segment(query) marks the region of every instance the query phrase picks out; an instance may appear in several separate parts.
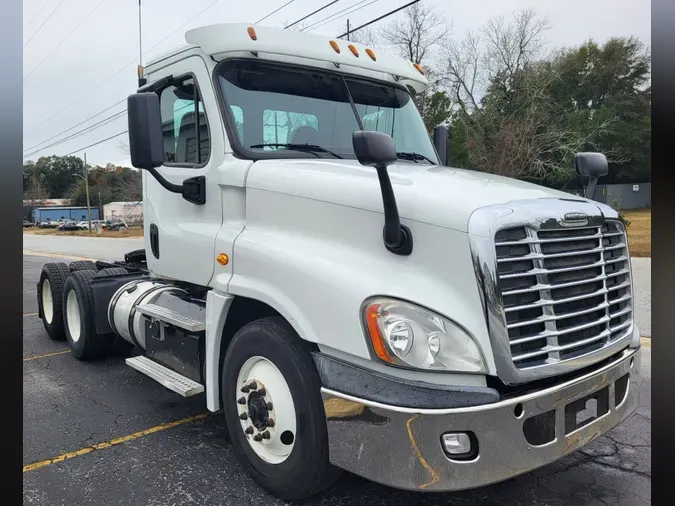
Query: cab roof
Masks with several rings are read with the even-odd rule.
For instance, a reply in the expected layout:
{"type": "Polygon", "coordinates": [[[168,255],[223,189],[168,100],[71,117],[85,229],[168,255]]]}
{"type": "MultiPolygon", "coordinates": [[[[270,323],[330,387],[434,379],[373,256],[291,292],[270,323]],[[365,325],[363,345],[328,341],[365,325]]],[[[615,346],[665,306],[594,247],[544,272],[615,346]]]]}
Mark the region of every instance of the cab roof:
{"type": "Polygon", "coordinates": [[[243,23],[224,23],[204,26],[190,30],[185,35],[187,44],[155,58],[148,63],[147,67],[190,49],[199,48],[204,53],[217,59],[227,58],[229,54],[246,52],[263,57],[295,57],[347,66],[354,70],[362,70],[366,72],[379,72],[393,76],[396,80],[409,81],[417,90],[428,87],[428,82],[421,70],[411,62],[380,49],[370,48],[365,45],[325,36],[274,27],[254,25],[243,23]]]}

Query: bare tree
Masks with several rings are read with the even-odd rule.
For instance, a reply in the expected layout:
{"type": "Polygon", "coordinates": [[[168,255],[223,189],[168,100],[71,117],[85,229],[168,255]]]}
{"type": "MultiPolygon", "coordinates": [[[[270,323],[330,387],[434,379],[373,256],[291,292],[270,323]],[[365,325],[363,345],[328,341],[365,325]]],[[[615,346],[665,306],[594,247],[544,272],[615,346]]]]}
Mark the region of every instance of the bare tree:
{"type": "Polygon", "coordinates": [[[523,70],[539,56],[543,43],[543,34],[550,27],[545,19],[539,18],[534,10],[529,9],[514,14],[513,19],[508,23],[503,16],[492,18],[476,32],[469,32],[462,41],[457,41],[449,38],[444,40],[442,45],[440,79],[450,91],[456,105],[462,110],[468,112],[479,108],[481,99],[490,86],[500,86],[506,93],[523,70]]]}
{"type": "Polygon", "coordinates": [[[386,43],[396,49],[398,53],[413,62],[420,64],[428,58],[444,37],[448,35],[449,27],[443,15],[439,14],[434,7],[421,3],[417,3],[405,10],[403,19],[394,21],[382,28],[380,34],[386,43]]]}

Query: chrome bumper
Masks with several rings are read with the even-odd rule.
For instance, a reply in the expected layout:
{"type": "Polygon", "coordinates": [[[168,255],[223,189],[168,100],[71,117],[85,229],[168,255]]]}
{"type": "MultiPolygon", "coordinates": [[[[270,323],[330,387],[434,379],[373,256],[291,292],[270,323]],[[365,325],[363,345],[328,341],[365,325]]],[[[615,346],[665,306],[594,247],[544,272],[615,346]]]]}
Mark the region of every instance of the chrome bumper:
{"type": "Polygon", "coordinates": [[[478,487],[502,481],[551,463],[594,440],[618,424],[635,411],[638,405],[640,361],[640,349],[626,349],[618,359],[598,370],[576,379],[547,389],[496,403],[466,408],[442,409],[423,409],[405,408],[363,400],[328,389],[322,389],[327,421],[331,462],[338,467],[376,482],[400,489],[436,491],[451,491],[478,487]],[[473,432],[478,444],[478,456],[468,462],[450,459],[442,449],[441,435],[452,431],[473,432]],[[576,427],[577,412],[585,403],[583,399],[595,396],[599,417],[580,428],[576,427]],[[551,433],[551,442],[531,444],[533,421],[527,422],[528,437],[524,433],[525,421],[545,413],[539,420],[550,420],[535,424],[540,432],[542,426],[551,433]],[[617,399],[617,392],[624,391],[623,399],[617,399]]]}

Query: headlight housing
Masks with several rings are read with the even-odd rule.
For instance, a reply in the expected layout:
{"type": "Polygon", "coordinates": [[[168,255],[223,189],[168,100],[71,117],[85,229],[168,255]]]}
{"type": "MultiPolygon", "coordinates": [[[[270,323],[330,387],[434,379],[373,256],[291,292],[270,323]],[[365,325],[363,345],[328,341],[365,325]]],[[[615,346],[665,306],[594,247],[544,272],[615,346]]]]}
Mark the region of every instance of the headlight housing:
{"type": "Polygon", "coordinates": [[[485,373],[486,369],[481,350],[472,336],[462,328],[448,319],[410,303],[388,298],[377,298],[367,301],[364,307],[362,318],[373,348],[379,359],[391,364],[409,368],[449,372],[476,373],[485,373]]]}

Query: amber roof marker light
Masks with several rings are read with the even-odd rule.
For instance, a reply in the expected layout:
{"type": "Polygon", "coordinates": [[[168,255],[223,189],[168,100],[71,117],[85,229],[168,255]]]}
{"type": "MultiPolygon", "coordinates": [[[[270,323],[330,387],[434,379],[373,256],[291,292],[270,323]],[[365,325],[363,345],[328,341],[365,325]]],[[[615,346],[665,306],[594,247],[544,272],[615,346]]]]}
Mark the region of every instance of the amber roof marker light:
{"type": "Polygon", "coordinates": [[[373,61],[376,61],[376,57],[375,53],[372,49],[368,48],[365,51],[373,61]]]}
{"type": "Polygon", "coordinates": [[[422,66],[418,63],[413,63],[414,68],[421,74],[424,75],[424,72],[422,66]]]}
{"type": "Polygon", "coordinates": [[[350,44],[349,43],[348,47],[354,56],[359,57],[359,54],[357,49],[354,45],[350,44]]]}
{"type": "Polygon", "coordinates": [[[331,46],[335,51],[335,52],[339,54],[340,52],[340,48],[338,44],[335,40],[330,40],[330,44],[331,46]]]}
{"type": "Polygon", "coordinates": [[[255,30],[254,27],[250,26],[252,27],[248,27],[247,31],[251,39],[255,41],[257,40],[257,35],[255,30]]]}

